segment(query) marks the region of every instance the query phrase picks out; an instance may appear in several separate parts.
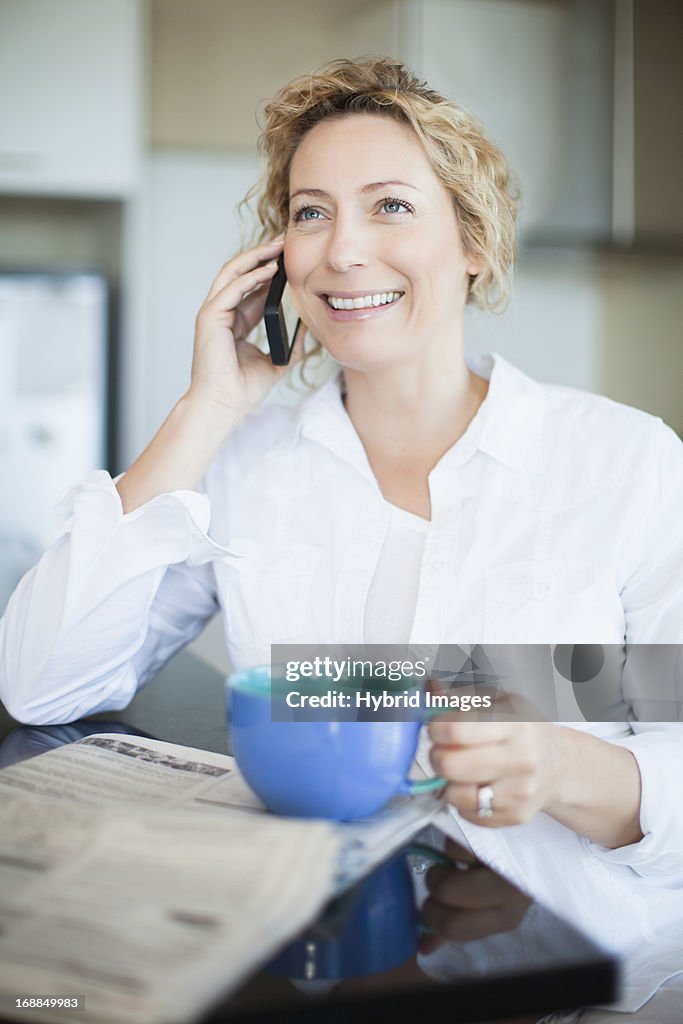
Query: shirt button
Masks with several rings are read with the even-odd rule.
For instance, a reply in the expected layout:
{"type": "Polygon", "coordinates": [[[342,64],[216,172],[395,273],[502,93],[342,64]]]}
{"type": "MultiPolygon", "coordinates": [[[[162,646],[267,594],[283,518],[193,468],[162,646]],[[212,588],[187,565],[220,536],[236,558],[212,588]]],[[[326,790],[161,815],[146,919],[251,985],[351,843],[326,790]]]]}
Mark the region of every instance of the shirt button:
{"type": "Polygon", "coordinates": [[[434,569],[440,569],[444,567],[444,561],[442,560],[436,559],[431,562],[431,567],[434,569]]]}
{"type": "Polygon", "coordinates": [[[537,581],[533,587],[533,592],[535,596],[541,598],[547,596],[550,591],[550,585],[548,581],[537,581]]]}

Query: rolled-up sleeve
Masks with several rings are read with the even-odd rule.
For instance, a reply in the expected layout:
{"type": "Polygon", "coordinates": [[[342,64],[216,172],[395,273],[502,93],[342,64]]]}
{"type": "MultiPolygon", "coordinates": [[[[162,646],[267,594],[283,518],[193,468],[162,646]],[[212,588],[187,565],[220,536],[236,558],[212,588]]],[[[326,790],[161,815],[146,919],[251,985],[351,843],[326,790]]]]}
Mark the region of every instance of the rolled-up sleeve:
{"type": "Polygon", "coordinates": [[[683,445],[677,435],[660,420],[653,418],[647,460],[650,470],[647,487],[643,489],[643,501],[639,504],[640,514],[634,522],[633,530],[625,556],[629,568],[621,593],[626,625],[627,644],[683,643],[683,445]]]}
{"type": "Polygon", "coordinates": [[[585,840],[589,849],[604,862],[628,866],[639,875],[670,885],[683,887],[683,796],[679,785],[683,774],[683,742],[681,662],[680,652],[683,641],[683,444],[673,431],[654,418],[648,460],[650,468],[649,486],[629,552],[630,569],[621,595],[625,612],[628,657],[624,679],[624,696],[639,720],[630,723],[632,735],[614,741],[632,751],[639,768],[642,787],[640,821],[643,838],[639,843],[611,850],[585,840]],[[642,721],[660,715],[669,721],[642,721]]]}
{"type": "Polygon", "coordinates": [[[640,822],[643,838],[637,843],[615,849],[608,849],[586,839],[588,848],[603,861],[630,867],[641,876],[665,880],[667,884],[683,887],[683,801],[680,790],[680,780],[683,776],[683,723],[631,723],[634,735],[616,740],[619,745],[631,750],[638,764],[642,784],[640,822]]]}
{"type": "Polygon", "coordinates": [[[139,686],[149,679],[174,652],[194,638],[218,607],[212,561],[231,555],[209,538],[210,501],[206,494],[187,490],[163,494],[125,515],[115,483],[107,472],[97,471],[68,492],[57,507],[63,533],[18,585],[0,622],[0,698],[16,720],[37,724],[68,722],[89,713],[126,707],[139,686]]]}

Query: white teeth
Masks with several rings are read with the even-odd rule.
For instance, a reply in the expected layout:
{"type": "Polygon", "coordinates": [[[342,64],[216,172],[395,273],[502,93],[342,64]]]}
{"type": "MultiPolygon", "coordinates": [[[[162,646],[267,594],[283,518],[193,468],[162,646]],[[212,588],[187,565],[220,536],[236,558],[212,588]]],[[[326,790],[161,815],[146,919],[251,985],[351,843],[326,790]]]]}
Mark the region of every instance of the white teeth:
{"type": "Polygon", "coordinates": [[[390,292],[388,293],[375,293],[353,299],[348,299],[331,296],[327,296],[327,302],[333,309],[344,310],[358,309],[388,304],[392,303],[402,296],[403,292],[390,292]]]}

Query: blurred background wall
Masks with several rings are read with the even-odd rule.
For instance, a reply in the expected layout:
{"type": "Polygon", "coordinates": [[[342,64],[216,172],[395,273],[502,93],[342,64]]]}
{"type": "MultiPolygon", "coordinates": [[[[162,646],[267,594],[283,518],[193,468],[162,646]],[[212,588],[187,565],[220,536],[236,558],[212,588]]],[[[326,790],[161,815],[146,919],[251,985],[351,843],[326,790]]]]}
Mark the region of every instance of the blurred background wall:
{"type": "MultiPolygon", "coordinates": [[[[62,490],[97,465],[120,473],[145,445],[188,384],[195,314],[220,264],[240,246],[243,230],[234,208],[258,175],[258,118],[265,102],[284,82],[336,57],[383,53],[401,57],[439,89],[478,114],[507,155],[521,183],[523,198],[514,298],[504,315],[468,314],[467,343],[472,352],[495,349],[534,376],[596,391],[655,413],[683,433],[683,203],[680,198],[681,134],[676,122],[683,97],[683,4],[671,0],[0,0],[0,610],[18,578],[55,534],[51,509],[62,490]]],[[[202,655],[224,668],[223,640],[215,623],[195,645],[202,655]]]]}

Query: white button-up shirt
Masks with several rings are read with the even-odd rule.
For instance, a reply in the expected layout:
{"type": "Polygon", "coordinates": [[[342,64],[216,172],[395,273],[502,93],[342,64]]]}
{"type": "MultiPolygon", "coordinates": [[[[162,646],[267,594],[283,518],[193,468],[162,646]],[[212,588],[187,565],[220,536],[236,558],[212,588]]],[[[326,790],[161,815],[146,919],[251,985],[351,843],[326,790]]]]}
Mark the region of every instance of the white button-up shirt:
{"type": "MultiPolygon", "coordinates": [[[[493,362],[489,393],[464,436],[443,457],[429,475],[432,518],[425,539],[411,635],[394,639],[414,643],[623,643],[680,642],[683,637],[683,613],[680,584],[683,543],[683,450],[677,437],[657,419],[604,399],[563,388],[538,385],[499,358],[493,362]]],[[[391,516],[362,445],[342,405],[338,382],[332,380],[298,409],[265,409],[244,424],[212,466],[205,485],[213,507],[211,537],[238,556],[214,563],[231,656],[238,666],[268,660],[269,644],[276,641],[364,643],[366,602],[391,516]]]]}
{"type": "MultiPolygon", "coordinates": [[[[297,406],[270,403],[242,422],[210,466],[201,493],[184,491],[159,496],[125,516],[110,475],[98,471],[68,493],[59,506],[65,533],[18,586],[0,626],[0,695],[16,713],[35,722],[69,720],[85,713],[123,706],[146,680],[220,608],[224,619],[228,652],[235,668],[269,662],[271,642],[364,643],[366,603],[391,515],[341,399],[339,379],[333,379],[297,406]]],[[[432,518],[425,536],[411,635],[394,638],[411,644],[532,643],[680,643],[683,639],[683,445],[659,419],[599,397],[557,386],[537,384],[497,356],[474,368],[491,378],[488,394],[463,437],[445,454],[429,475],[432,518]]]]}
{"type": "MultiPolygon", "coordinates": [[[[364,643],[367,600],[391,515],[342,401],[337,377],[297,405],[268,403],[244,420],[211,464],[201,491],[163,494],[125,516],[112,478],[100,471],[68,493],[60,507],[65,533],[19,585],[0,624],[0,696],[16,719],[37,723],[70,721],[89,713],[124,707],[142,685],[220,609],[234,668],[269,662],[271,642],[364,643]]],[[[490,380],[488,395],[467,430],[428,475],[432,517],[425,535],[412,628],[398,643],[423,644],[521,643],[680,644],[683,640],[683,449],[676,435],[657,418],[594,395],[534,382],[496,355],[472,367],[490,380]]],[[[572,852],[571,875],[584,861],[612,863],[610,871],[683,882],[683,806],[674,780],[683,774],[683,747],[678,726],[649,724],[631,726],[619,741],[634,750],[643,776],[643,842],[620,851],[602,851],[543,815],[519,830],[466,826],[467,839],[478,852],[518,878],[538,843],[572,852]]],[[[559,859],[558,879],[568,865],[559,859]]]]}

